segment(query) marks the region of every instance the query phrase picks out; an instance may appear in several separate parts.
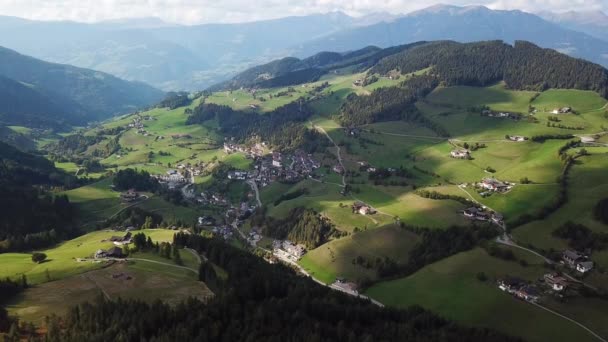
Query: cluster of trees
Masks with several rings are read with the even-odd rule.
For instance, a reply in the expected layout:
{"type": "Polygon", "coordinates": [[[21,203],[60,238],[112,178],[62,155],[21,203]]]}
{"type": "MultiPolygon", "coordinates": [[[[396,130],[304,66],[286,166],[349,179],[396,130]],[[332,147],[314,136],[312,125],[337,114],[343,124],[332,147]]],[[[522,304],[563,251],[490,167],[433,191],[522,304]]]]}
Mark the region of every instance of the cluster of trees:
{"type": "Polygon", "coordinates": [[[420,189],[415,192],[418,196],[425,198],[437,200],[453,200],[461,203],[467,205],[475,205],[469,200],[461,196],[444,194],[434,191],[424,190],[420,189]]]}
{"type": "Polygon", "coordinates": [[[162,108],[168,108],[172,110],[181,107],[188,106],[192,101],[187,92],[169,92],[162,101],[157,104],[157,107],[162,108]]]}
{"type": "Polygon", "coordinates": [[[543,134],[541,135],[536,135],[531,137],[530,140],[535,142],[542,143],[548,140],[566,140],[574,138],[574,135],[570,134],[543,134]]]}
{"type": "Polygon", "coordinates": [[[608,233],[600,232],[595,232],[583,225],[569,221],[554,230],[552,234],[556,237],[568,240],[568,245],[574,249],[583,251],[588,250],[599,251],[608,248],[608,233]]]}
{"type": "Polygon", "coordinates": [[[291,200],[304,195],[308,194],[309,192],[308,188],[303,188],[297,189],[293,191],[286,193],[284,193],[275,200],[273,204],[276,206],[280,204],[281,202],[291,200]]]}
{"type": "Polygon", "coordinates": [[[434,131],[441,136],[448,136],[447,132],[435,122],[431,121],[421,114],[413,104],[419,99],[424,97],[439,85],[438,79],[433,76],[424,75],[420,76],[414,76],[403,82],[400,86],[379,88],[375,90],[369,95],[360,96],[354,93],[348,96],[347,101],[342,105],[337,120],[344,126],[350,127],[363,125],[382,121],[401,120],[417,123],[434,131]]]}
{"type": "Polygon", "coordinates": [[[264,235],[272,237],[276,239],[288,239],[293,242],[303,244],[309,249],[315,248],[326,242],[330,238],[334,236],[340,236],[340,232],[336,230],[329,219],[321,216],[315,210],[299,207],[291,210],[287,216],[282,219],[276,219],[266,215],[265,207],[259,210],[252,216],[251,221],[252,226],[260,226],[264,235]]]}
{"type": "Polygon", "coordinates": [[[42,248],[56,243],[62,239],[75,235],[78,230],[75,224],[76,211],[65,195],[51,195],[47,190],[56,187],[64,188],[78,185],[79,181],[74,176],[68,175],[56,169],[51,162],[41,157],[22,152],[11,146],[0,142],[0,217],[0,252],[13,251],[19,251],[42,248]]]}
{"type": "Polygon", "coordinates": [[[608,97],[608,70],[596,64],[579,59],[576,59],[549,49],[543,49],[526,41],[516,41],[513,46],[497,41],[470,43],[463,44],[448,41],[425,44],[385,58],[372,68],[372,72],[384,74],[396,69],[404,74],[431,67],[434,75],[447,85],[485,86],[504,80],[509,88],[541,91],[551,88],[570,88],[595,91],[604,97],[608,97]]]}
{"type": "Polygon", "coordinates": [[[134,189],[138,191],[153,191],[157,190],[159,185],[157,181],[153,178],[150,175],[147,171],[143,170],[138,171],[138,170],[130,168],[120,170],[114,175],[113,182],[115,189],[123,191],[123,190],[134,189]]]}
{"type": "MultiPolygon", "coordinates": [[[[12,280],[8,278],[0,280],[0,305],[4,304],[9,300],[28,287],[27,278],[23,275],[18,281],[12,280]]],[[[2,306],[0,306],[0,334],[9,332],[9,330],[14,330],[13,326],[17,324],[18,322],[17,318],[9,316],[7,310],[2,306]]]]}
{"type": "Polygon", "coordinates": [[[104,222],[104,226],[108,227],[113,226],[120,226],[127,227],[132,226],[137,228],[146,229],[157,227],[163,222],[163,217],[159,214],[147,211],[136,206],[127,208],[116,215],[108,219],[104,222]]]}
{"type": "Polygon", "coordinates": [[[199,124],[209,120],[216,119],[222,134],[235,138],[240,142],[245,142],[253,137],[258,137],[280,150],[291,150],[297,148],[302,148],[309,152],[313,152],[329,144],[316,131],[310,130],[297,123],[304,122],[312,115],[312,111],[303,100],[298,100],[263,115],[253,115],[249,113],[234,110],[227,106],[203,103],[195,108],[187,120],[186,124],[199,124]]]}
{"type": "Polygon", "coordinates": [[[408,262],[405,264],[399,264],[391,262],[381,264],[382,267],[377,269],[378,278],[393,278],[406,276],[411,274],[429,264],[463,251],[470,250],[482,242],[493,238],[498,234],[494,227],[488,224],[478,225],[467,227],[453,226],[445,230],[430,229],[426,228],[408,226],[402,223],[401,226],[405,229],[412,231],[421,236],[422,240],[409,252],[408,262]]]}
{"type": "Polygon", "coordinates": [[[604,198],[604,199],[599,200],[596,204],[593,209],[593,214],[595,219],[605,224],[608,224],[608,198],[604,198]]]}

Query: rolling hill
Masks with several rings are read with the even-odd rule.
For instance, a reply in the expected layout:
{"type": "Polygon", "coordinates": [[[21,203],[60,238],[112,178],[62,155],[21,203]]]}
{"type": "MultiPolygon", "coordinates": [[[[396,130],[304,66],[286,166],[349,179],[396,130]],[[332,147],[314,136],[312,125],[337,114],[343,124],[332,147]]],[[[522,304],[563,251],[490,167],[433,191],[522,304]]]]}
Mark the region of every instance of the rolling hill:
{"type": "Polygon", "coordinates": [[[153,104],[162,98],[163,92],[144,84],[125,81],[105,73],[59,64],[45,62],[5,48],[0,48],[0,86],[2,90],[0,98],[0,119],[5,123],[23,125],[32,127],[43,126],[81,125],[91,121],[104,119],[116,114],[128,112],[153,104]]]}

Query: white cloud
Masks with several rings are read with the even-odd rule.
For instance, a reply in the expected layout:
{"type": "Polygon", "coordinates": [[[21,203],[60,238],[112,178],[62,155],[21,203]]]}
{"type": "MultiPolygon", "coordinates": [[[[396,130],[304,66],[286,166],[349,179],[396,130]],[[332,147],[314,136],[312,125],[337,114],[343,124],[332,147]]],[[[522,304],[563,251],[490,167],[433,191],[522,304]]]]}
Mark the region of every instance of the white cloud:
{"type": "Polygon", "coordinates": [[[321,12],[342,11],[352,15],[362,15],[373,12],[386,11],[392,13],[404,13],[439,3],[447,3],[457,5],[485,5],[494,9],[520,9],[528,11],[600,10],[608,11],[608,0],[602,0],[433,0],[429,1],[417,0],[412,1],[396,0],[0,0],[0,14],[42,20],[69,20],[91,22],[113,19],[140,17],[158,17],[170,22],[188,24],[215,22],[239,22],[282,17],[292,15],[302,15],[321,12]]]}

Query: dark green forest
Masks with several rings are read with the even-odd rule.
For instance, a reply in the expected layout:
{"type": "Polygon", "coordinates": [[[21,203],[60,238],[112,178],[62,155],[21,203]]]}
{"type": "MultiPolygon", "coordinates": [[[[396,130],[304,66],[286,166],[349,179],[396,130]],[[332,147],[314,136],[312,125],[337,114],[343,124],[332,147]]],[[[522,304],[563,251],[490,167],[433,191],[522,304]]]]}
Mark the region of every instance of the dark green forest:
{"type": "Polygon", "coordinates": [[[519,340],[487,329],[467,328],[441,318],[418,307],[403,310],[378,307],[365,300],[354,298],[319,285],[309,279],[298,276],[290,269],[282,265],[271,265],[261,259],[218,240],[195,235],[178,233],[174,239],[175,246],[187,246],[205,255],[209,260],[201,265],[201,279],[207,283],[221,283],[220,287],[210,285],[215,289],[215,296],[206,303],[193,299],[173,307],[159,301],[153,304],[125,300],[107,301],[100,297],[95,303],[81,305],[72,309],[65,318],[54,317],[49,320],[49,328],[46,337],[47,341],[106,341],[110,340],[129,341],[363,341],[516,341],[519,340]],[[226,280],[220,280],[208,263],[219,266],[230,274],[226,280]]]}

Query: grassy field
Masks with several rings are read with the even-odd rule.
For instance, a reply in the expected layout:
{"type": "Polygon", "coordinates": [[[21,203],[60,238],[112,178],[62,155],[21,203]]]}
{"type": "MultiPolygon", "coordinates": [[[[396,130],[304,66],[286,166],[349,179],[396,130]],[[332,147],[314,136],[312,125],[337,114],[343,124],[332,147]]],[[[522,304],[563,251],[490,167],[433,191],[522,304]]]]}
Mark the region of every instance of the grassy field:
{"type": "Polygon", "coordinates": [[[407,262],[409,250],[420,240],[418,236],[395,225],[391,225],[376,229],[371,229],[353,234],[327,243],[309,252],[299,261],[300,265],[314,277],[326,283],[333,283],[337,277],[342,277],[350,281],[355,281],[365,278],[372,280],[376,278],[375,270],[361,265],[357,265],[352,261],[360,255],[373,263],[378,258],[383,259],[387,257],[401,263],[407,262]]]}
{"type": "MultiPolygon", "coordinates": [[[[539,266],[523,267],[517,263],[505,261],[491,257],[480,248],[472,251],[461,253],[428,266],[406,278],[380,283],[370,288],[366,294],[388,305],[399,307],[407,307],[411,305],[420,305],[448,318],[473,326],[493,328],[506,333],[516,335],[531,341],[565,340],[572,339],[579,341],[595,341],[593,337],[574,324],[544,311],[525,302],[517,300],[498,289],[494,282],[494,278],[513,275],[532,281],[538,278],[545,271],[539,266]],[[476,276],[478,272],[484,272],[490,279],[485,282],[479,281],[476,276]]],[[[584,322],[594,329],[599,329],[606,334],[606,326],[601,324],[602,317],[606,317],[606,306],[598,316],[584,322]]],[[[576,304],[577,311],[585,307],[576,304]]],[[[567,314],[572,314],[575,309],[569,309],[567,314]]],[[[559,307],[564,310],[564,303],[559,307]]],[[[582,320],[586,317],[576,317],[582,320]]],[[[568,303],[573,306],[577,303],[568,303]]]]}
{"type": "MultiPolygon", "coordinates": [[[[95,231],[63,243],[55,247],[43,251],[47,256],[47,261],[40,264],[35,263],[31,261],[31,254],[25,253],[8,253],[0,254],[0,262],[3,266],[0,270],[0,278],[10,277],[11,278],[19,278],[24,274],[27,278],[29,283],[34,284],[38,284],[54,280],[62,279],[71,276],[87,271],[104,267],[106,263],[83,262],[79,262],[75,259],[90,257],[99,249],[107,249],[114,245],[110,242],[101,240],[106,240],[115,235],[121,235],[121,232],[105,231],[95,231]]],[[[141,230],[154,241],[172,241],[175,231],[171,230],[157,229],[141,230]]]]}
{"type": "MultiPolygon", "coordinates": [[[[608,227],[593,218],[592,210],[597,201],[605,197],[608,192],[608,177],[605,171],[608,167],[608,157],[606,148],[586,148],[591,155],[579,158],[570,173],[568,191],[569,201],[559,210],[542,221],[535,221],[515,229],[513,233],[517,240],[524,244],[529,243],[540,248],[548,249],[552,248],[560,250],[566,247],[565,241],[555,238],[551,234],[554,229],[568,221],[580,223],[596,231],[608,232],[608,227]]],[[[608,266],[607,262],[604,266],[608,266]]]]}
{"type": "MultiPolygon", "coordinates": [[[[212,294],[205,284],[198,281],[196,275],[192,272],[167,265],[161,265],[144,261],[131,261],[127,263],[116,263],[105,268],[34,286],[26,290],[9,303],[7,308],[10,313],[18,315],[21,320],[42,324],[45,317],[51,314],[63,315],[72,306],[88,301],[93,301],[102,295],[112,299],[120,298],[127,299],[137,299],[150,302],[160,299],[171,304],[176,304],[191,297],[199,298],[203,300],[212,294]]],[[[173,262],[154,255],[137,253],[135,257],[161,261],[167,263],[173,262]]],[[[180,251],[186,263],[191,261],[187,258],[193,257],[189,252],[180,251]]]]}

